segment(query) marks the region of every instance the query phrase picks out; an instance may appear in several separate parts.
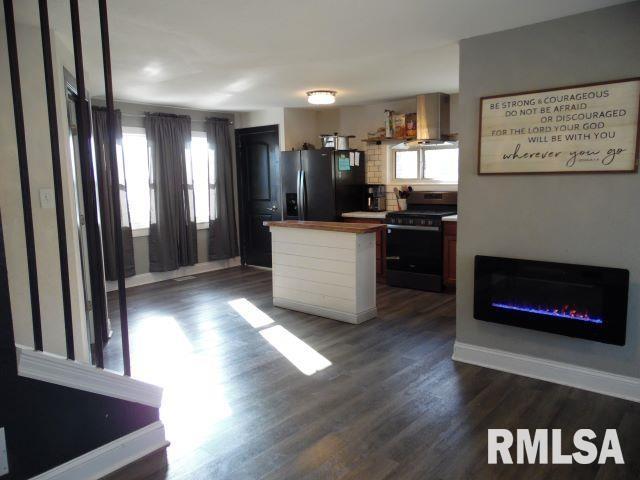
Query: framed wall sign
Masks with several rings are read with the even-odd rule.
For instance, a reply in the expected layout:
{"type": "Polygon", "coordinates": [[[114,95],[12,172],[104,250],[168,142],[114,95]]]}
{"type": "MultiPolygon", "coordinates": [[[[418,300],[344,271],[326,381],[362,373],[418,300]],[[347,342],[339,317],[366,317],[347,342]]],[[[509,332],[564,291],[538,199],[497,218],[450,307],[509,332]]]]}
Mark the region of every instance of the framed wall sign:
{"type": "Polygon", "coordinates": [[[481,98],[478,170],[479,174],[570,173],[636,172],[638,168],[639,146],[640,78],[487,97],[481,98]]]}

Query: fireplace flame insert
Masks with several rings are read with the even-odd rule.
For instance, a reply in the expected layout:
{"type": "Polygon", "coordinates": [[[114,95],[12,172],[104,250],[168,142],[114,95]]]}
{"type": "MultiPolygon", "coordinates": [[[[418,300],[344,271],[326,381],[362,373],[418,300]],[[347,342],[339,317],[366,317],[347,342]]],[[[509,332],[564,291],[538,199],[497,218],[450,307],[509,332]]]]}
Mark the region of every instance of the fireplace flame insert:
{"type": "Polygon", "coordinates": [[[474,315],[476,319],[592,340],[618,345],[625,345],[629,274],[628,270],[620,269],[484,256],[475,256],[474,315]]]}

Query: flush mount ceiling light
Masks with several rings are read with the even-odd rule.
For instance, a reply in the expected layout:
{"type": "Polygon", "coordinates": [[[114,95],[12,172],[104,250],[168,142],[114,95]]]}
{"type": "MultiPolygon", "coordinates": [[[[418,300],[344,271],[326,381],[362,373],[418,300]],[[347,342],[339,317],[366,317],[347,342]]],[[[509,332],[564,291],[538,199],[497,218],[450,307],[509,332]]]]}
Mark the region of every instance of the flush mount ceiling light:
{"type": "Polygon", "coordinates": [[[326,90],[316,90],[307,92],[308,102],[315,105],[322,105],[333,104],[335,101],[336,91],[326,90]]]}

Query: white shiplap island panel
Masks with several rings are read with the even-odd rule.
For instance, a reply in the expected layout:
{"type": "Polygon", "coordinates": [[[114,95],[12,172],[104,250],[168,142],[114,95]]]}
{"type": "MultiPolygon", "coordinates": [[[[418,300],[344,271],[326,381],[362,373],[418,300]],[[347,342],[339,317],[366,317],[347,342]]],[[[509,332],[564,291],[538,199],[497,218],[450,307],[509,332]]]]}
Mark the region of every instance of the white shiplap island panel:
{"type": "Polygon", "coordinates": [[[296,222],[296,228],[277,225],[287,222],[271,222],[272,248],[273,305],[356,324],[376,316],[376,274],[375,263],[376,233],[372,226],[358,230],[339,231],[314,228],[317,224],[330,222],[296,222]],[[299,226],[303,223],[309,223],[305,229],[299,226]]]}

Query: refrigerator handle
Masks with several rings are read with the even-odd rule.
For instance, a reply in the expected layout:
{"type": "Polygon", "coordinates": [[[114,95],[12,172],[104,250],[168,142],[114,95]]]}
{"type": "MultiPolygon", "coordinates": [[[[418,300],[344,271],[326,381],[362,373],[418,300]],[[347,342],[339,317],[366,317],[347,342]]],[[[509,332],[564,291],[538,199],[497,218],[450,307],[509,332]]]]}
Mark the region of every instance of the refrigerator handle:
{"type": "Polygon", "coordinates": [[[300,201],[299,199],[300,219],[302,220],[306,220],[307,213],[306,196],[306,178],[305,171],[301,169],[300,174],[300,201]]]}
{"type": "Polygon", "coordinates": [[[301,170],[297,170],[296,187],[297,206],[298,214],[298,218],[299,220],[303,220],[303,216],[302,203],[303,201],[301,191],[301,170]]]}

